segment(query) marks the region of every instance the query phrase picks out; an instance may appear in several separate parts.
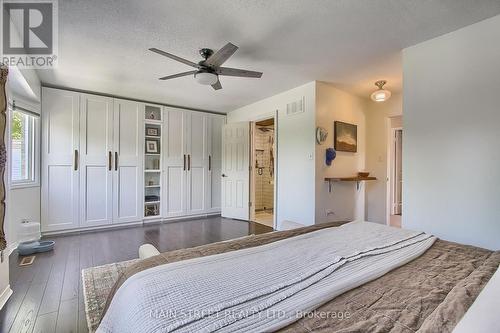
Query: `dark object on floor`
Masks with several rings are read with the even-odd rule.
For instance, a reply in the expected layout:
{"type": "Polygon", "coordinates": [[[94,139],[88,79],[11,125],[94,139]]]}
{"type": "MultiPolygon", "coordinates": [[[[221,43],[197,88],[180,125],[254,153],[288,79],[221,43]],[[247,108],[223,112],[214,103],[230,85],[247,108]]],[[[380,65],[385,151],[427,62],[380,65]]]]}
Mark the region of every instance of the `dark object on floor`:
{"type": "Polygon", "coordinates": [[[18,248],[19,255],[23,256],[30,255],[35,253],[46,252],[52,250],[55,244],[55,241],[33,241],[31,242],[23,242],[19,244],[17,250],[18,248]]]}

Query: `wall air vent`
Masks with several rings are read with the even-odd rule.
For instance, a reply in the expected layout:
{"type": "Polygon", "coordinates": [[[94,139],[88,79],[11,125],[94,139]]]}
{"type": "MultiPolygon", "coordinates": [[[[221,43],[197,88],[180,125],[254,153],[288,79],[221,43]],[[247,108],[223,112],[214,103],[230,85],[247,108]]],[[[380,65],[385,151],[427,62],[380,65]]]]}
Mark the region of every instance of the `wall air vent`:
{"type": "Polygon", "coordinates": [[[287,104],[286,114],[289,116],[305,112],[305,97],[302,97],[301,99],[287,104]]]}

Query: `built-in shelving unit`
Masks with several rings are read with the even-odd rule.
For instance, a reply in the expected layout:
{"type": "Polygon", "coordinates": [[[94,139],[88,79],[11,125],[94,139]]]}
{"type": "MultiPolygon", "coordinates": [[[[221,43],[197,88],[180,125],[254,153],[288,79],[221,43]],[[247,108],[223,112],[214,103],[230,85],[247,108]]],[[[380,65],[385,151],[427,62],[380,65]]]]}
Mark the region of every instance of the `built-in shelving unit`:
{"type": "Polygon", "coordinates": [[[356,186],[359,191],[360,186],[360,182],[365,181],[377,180],[377,178],[375,177],[366,177],[354,176],[352,177],[329,177],[325,178],[325,181],[329,183],[329,192],[332,192],[334,182],[356,182],[356,186]]]}
{"type": "Polygon", "coordinates": [[[144,110],[144,186],[144,218],[147,219],[161,218],[162,171],[162,161],[161,157],[162,145],[163,120],[162,107],[160,106],[146,104],[144,110]]]}
{"type": "Polygon", "coordinates": [[[40,149],[42,192],[40,219],[42,233],[60,233],[118,227],[133,224],[150,223],[219,214],[222,206],[222,137],[224,132],[225,116],[129,99],[46,87],[42,87],[41,144],[40,149]],[[50,170],[63,168],[69,172],[59,172],[56,178],[49,175],[50,170]],[[54,137],[60,144],[48,146],[54,137]],[[92,200],[80,200],[80,198],[92,198],[92,200]],[[68,165],[69,160],[74,161],[73,165],[68,165]],[[88,137],[92,137],[92,142],[88,142],[88,137]]]}

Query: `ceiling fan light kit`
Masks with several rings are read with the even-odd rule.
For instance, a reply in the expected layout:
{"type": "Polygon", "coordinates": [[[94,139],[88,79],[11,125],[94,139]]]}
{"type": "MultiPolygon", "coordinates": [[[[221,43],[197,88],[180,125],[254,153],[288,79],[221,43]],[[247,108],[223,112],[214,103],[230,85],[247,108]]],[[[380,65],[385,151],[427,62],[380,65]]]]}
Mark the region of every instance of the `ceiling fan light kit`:
{"type": "Polygon", "coordinates": [[[150,48],[149,50],[158,54],[180,62],[192,67],[196,68],[196,70],[161,77],[160,80],[166,80],[190,75],[194,75],[194,77],[199,84],[206,85],[211,85],[214,90],[222,89],[222,86],[219,80],[219,76],[247,77],[248,78],[260,78],[264,73],[260,72],[224,67],[220,66],[235,53],[238,47],[231,43],[227,43],[225,46],[216,52],[207,48],[203,48],[198,52],[205,59],[196,63],[155,48],[150,48]]]}
{"type": "Polygon", "coordinates": [[[391,93],[390,91],[383,88],[383,86],[388,82],[384,80],[380,80],[374,83],[378,88],[378,90],[377,90],[371,94],[371,99],[376,102],[383,102],[387,100],[391,97],[391,93]]]}
{"type": "Polygon", "coordinates": [[[194,74],[194,76],[195,78],[198,83],[204,85],[212,85],[218,82],[218,77],[216,74],[208,72],[199,71],[194,74]]]}

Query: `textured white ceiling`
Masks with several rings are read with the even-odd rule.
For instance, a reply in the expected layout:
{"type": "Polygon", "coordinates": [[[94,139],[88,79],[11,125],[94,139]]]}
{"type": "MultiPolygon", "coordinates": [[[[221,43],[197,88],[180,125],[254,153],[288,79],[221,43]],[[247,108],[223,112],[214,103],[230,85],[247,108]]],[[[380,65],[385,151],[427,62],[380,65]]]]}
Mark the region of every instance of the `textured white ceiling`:
{"type": "Polygon", "coordinates": [[[243,0],[147,0],[59,0],[59,67],[54,70],[39,70],[39,76],[44,83],[214,111],[226,112],[313,80],[327,81],[361,96],[367,96],[375,88],[373,84],[377,79],[388,79],[387,88],[396,92],[401,90],[401,60],[400,51],[404,48],[496,15],[500,14],[500,0],[243,0]],[[194,61],[201,60],[197,49],[204,47],[217,49],[230,41],[241,48],[223,65],[265,72],[261,79],[222,77],[223,90],[215,91],[210,87],[198,85],[191,76],[160,82],[157,77],[189,70],[189,67],[147,51],[152,46],[194,61]]]}

